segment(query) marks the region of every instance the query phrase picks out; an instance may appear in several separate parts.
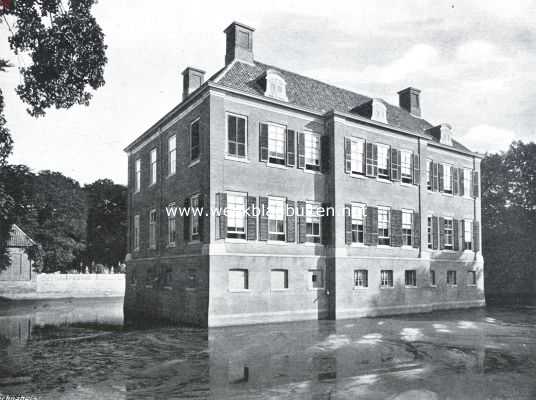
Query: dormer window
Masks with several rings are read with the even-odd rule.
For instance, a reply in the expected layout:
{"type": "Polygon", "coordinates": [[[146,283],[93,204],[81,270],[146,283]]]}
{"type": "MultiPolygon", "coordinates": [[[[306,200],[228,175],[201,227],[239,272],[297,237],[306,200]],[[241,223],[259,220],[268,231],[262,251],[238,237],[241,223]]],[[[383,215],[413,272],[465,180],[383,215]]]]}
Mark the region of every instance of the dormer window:
{"type": "Polygon", "coordinates": [[[282,76],[277,72],[273,70],[268,70],[266,73],[266,87],[265,96],[273,98],[284,101],[288,101],[286,90],[286,83],[282,76]]]}
{"type": "Polygon", "coordinates": [[[372,102],[372,112],[371,119],[375,121],[381,122],[387,124],[386,109],[386,108],[385,104],[381,101],[377,99],[373,99],[372,102]]]}

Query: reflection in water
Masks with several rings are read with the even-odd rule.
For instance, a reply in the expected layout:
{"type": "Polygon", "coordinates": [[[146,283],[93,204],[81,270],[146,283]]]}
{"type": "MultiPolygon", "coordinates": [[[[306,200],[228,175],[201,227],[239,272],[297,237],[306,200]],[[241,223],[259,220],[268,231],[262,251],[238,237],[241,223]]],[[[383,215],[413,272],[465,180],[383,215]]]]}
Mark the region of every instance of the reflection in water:
{"type": "Polygon", "coordinates": [[[536,365],[536,310],[493,309],[456,311],[388,318],[367,318],[349,321],[320,321],[213,329],[209,330],[189,327],[123,325],[121,299],[92,300],[82,299],[74,301],[61,301],[18,303],[0,310],[0,393],[32,394],[41,399],[141,399],[145,398],[282,399],[353,399],[358,398],[437,399],[535,398],[534,377],[536,365]]]}

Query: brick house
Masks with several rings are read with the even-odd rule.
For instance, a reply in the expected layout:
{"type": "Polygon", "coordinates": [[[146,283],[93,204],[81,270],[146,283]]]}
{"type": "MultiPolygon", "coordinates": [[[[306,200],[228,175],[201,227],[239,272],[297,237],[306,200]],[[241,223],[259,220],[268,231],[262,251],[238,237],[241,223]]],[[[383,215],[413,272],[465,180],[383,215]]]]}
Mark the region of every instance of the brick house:
{"type": "Polygon", "coordinates": [[[455,141],[449,124],[433,125],[421,118],[420,90],[410,87],[399,92],[399,106],[342,89],[253,60],[253,28],[234,22],[226,30],[225,66],[206,81],[202,70],[188,67],[183,72],[183,101],[127,147],[129,179],[129,247],[125,309],[127,317],[139,315],[210,326],[216,326],[296,320],[348,318],[371,315],[404,313],[484,305],[483,262],[480,245],[480,207],[479,186],[480,156],[455,141]],[[202,215],[168,215],[168,206],[203,209],[202,215]],[[250,215],[242,210],[269,209],[269,213],[250,215]],[[331,207],[323,212],[317,212],[318,206],[331,207]],[[227,210],[223,216],[211,210],[227,210]]]}

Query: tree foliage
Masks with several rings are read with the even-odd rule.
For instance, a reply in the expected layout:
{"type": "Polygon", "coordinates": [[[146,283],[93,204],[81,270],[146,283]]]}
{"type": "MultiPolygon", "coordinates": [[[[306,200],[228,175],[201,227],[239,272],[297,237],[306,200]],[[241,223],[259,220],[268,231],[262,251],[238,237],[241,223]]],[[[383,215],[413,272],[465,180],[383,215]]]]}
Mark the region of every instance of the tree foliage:
{"type": "Polygon", "coordinates": [[[534,291],[535,273],[534,261],[536,254],[534,243],[536,239],[536,143],[513,142],[507,152],[486,155],[481,164],[482,176],[482,194],[483,250],[486,264],[485,266],[486,290],[488,297],[512,301],[527,301],[527,297],[534,291]]]}

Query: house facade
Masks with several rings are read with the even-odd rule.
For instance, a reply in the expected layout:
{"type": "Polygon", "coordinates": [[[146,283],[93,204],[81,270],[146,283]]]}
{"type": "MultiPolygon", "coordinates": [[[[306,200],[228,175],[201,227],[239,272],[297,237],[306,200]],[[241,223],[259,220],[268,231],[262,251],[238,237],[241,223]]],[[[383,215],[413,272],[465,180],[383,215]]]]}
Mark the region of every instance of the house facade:
{"type": "Polygon", "coordinates": [[[433,125],[421,117],[420,90],[410,87],[399,92],[399,106],[352,92],[256,61],[253,56],[253,28],[234,22],[226,30],[225,66],[205,81],[203,71],[192,67],[183,71],[183,101],[127,147],[129,179],[129,248],[125,302],[125,315],[161,318],[207,326],[217,326],[313,319],[331,319],[414,312],[484,305],[483,264],[480,242],[480,157],[456,141],[449,124],[433,125]]]}
{"type": "Polygon", "coordinates": [[[28,257],[27,249],[36,244],[20,227],[14,224],[11,230],[9,239],[7,243],[7,254],[10,260],[10,262],[5,269],[0,271],[0,282],[5,281],[30,281],[32,278],[32,260],[28,257]]]}

